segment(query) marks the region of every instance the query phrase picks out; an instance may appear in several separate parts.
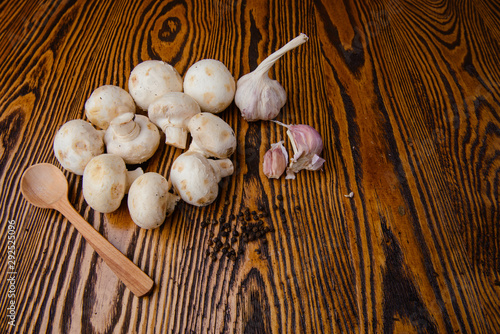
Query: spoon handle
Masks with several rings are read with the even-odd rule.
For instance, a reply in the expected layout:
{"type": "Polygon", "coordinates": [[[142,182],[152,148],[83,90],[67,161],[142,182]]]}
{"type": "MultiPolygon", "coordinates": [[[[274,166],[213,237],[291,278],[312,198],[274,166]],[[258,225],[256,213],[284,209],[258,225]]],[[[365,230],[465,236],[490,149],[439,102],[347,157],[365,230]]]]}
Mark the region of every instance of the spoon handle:
{"type": "Polygon", "coordinates": [[[73,225],[93,248],[104,260],[111,269],[118,277],[136,296],[141,297],[150,292],[155,282],[130,260],[116,248],[88,223],[81,216],[73,207],[66,198],[54,204],[54,208],[63,214],[73,225]]]}

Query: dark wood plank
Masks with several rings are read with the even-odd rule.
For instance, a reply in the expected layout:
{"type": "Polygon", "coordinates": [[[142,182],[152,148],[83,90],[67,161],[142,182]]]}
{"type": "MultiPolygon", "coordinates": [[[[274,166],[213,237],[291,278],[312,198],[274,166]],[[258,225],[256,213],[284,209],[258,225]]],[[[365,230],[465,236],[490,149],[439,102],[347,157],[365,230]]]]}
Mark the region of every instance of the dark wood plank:
{"type": "MultiPolygon", "coordinates": [[[[498,64],[500,8],[494,1],[432,2],[418,1],[208,1],[99,2],[67,1],[45,2],[22,1],[0,4],[0,160],[1,274],[7,278],[8,220],[16,221],[16,328],[7,325],[8,283],[0,284],[0,332],[179,333],[351,333],[355,332],[500,333],[500,125],[500,68],[498,64]],[[285,123],[313,125],[324,137],[324,171],[299,173],[296,180],[267,180],[259,167],[270,144],[284,139],[288,150],[292,150],[283,128],[272,122],[245,123],[234,104],[219,115],[235,129],[239,146],[232,158],[236,173],[222,181],[218,201],[203,209],[181,204],[163,226],[152,231],[140,230],[130,219],[125,204],[114,214],[101,215],[87,206],[81,193],[81,177],[66,172],[70,188],[69,201],[94,227],[156,281],[150,296],[139,299],[129,292],[71,226],[56,212],[33,208],[21,196],[18,185],[23,171],[37,161],[58,164],[51,149],[55,132],[65,121],[84,117],[83,105],[94,89],[108,83],[126,88],[130,71],[140,61],[162,58],[184,74],[191,64],[206,57],[223,61],[237,79],[255,68],[259,62],[302,31],[311,39],[279,60],[270,73],[288,92],[288,101],[277,119],[285,123]],[[219,234],[221,223],[202,227],[202,223],[237,214],[245,209],[270,212],[263,220],[275,230],[263,239],[240,246],[243,252],[235,262],[219,254],[215,261],[207,253],[210,238],[219,234]]],[[[142,168],[168,176],[172,162],[182,151],[164,145],[142,168]]],[[[241,230],[242,222],[232,222],[233,229],[241,230]]]]}

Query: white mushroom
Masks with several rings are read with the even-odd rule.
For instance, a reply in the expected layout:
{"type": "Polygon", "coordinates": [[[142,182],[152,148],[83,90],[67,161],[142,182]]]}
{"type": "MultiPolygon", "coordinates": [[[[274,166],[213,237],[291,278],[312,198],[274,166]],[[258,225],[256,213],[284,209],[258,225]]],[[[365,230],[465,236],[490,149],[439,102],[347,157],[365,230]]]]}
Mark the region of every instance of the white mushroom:
{"type": "Polygon", "coordinates": [[[93,92],[85,104],[85,113],[90,122],[101,129],[107,129],[112,119],[124,113],[136,113],[136,106],[133,99],[129,93],[120,87],[111,85],[104,85],[94,90],[93,92]]]}
{"type": "Polygon", "coordinates": [[[211,59],[205,59],[197,62],[190,67],[186,73],[183,85],[185,93],[193,97],[198,102],[203,112],[219,113],[228,107],[233,100],[235,94],[236,86],[235,81],[231,73],[223,63],[217,60],[211,59]]]}
{"type": "Polygon", "coordinates": [[[206,113],[202,112],[192,117],[188,123],[188,127],[192,137],[192,142],[190,146],[189,151],[199,152],[207,157],[226,158],[233,154],[236,148],[236,138],[233,129],[223,120],[219,117],[210,113],[206,113]]]}
{"type": "Polygon", "coordinates": [[[200,108],[198,104],[193,98],[186,94],[181,92],[170,92],[159,98],[149,105],[148,112],[148,116],[152,122],[156,124],[166,135],[166,144],[174,146],[178,148],[185,149],[187,140],[188,131],[187,124],[190,118],[200,112],[200,108]]]}
{"type": "Polygon", "coordinates": [[[164,222],[167,216],[171,215],[175,208],[176,204],[180,198],[172,193],[169,193],[170,185],[164,177],[157,173],[150,172],[144,174],[135,180],[130,189],[127,200],[130,214],[133,221],[142,228],[151,229],[158,227],[164,222]]]}
{"type": "Polygon", "coordinates": [[[56,158],[64,168],[78,175],[82,175],[87,164],[92,158],[101,154],[104,152],[103,131],[96,130],[90,123],[82,120],[71,120],[61,126],[54,138],[53,148],[56,158]]]}
{"type": "Polygon", "coordinates": [[[140,115],[135,115],[131,113],[126,113],[115,118],[111,123],[105,134],[104,139],[108,153],[118,154],[128,164],[138,164],[143,162],[150,158],[156,151],[160,142],[160,135],[157,128],[146,116],[140,115]]]}
{"type": "Polygon", "coordinates": [[[83,194],[86,201],[93,209],[99,212],[107,213],[112,212],[118,209],[125,194],[130,184],[136,176],[143,173],[141,169],[130,172],[127,171],[125,163],[122,158],[117,155],[111,154],[103,154],[91,159],[85,168],[83,175],[83,194]]]}
{"type": "Polygon", "coordinates": [[[184,201],[192,205],[199,206],[205,206],[214,202],[218,195],[219,188],[218,184],[222,178],[233,174],[234,170],[232,162],[228,159],[214,160],[205,158],[202,154],[195,152],[187,152],[182,154],[174,161],[170,174],[170,179],[177,194],[179,194],[184,201]]]}
{"type": "Polygon", "coordinates": [[[141,109],[146,110],[152,102],[166,93],[174,91],[181,92],[182,90],[182,78],[174,67],[162,61],[154,60],[147,60],[137,65],[131,72],[128,83],[128,87],[130,94],[141,109]]]}

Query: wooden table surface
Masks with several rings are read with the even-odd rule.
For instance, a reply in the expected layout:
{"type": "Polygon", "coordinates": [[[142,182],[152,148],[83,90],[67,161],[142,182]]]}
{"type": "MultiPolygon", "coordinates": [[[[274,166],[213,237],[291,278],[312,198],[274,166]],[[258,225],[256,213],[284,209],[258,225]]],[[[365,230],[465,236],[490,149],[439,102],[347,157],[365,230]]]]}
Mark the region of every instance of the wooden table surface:
{"type": "MultiPolygon", "coordinates": [[[[1,277],[0,332],[41,333],[500,333],[500,10],[497,1],[370,1],[366,0],[228,1],[19,1],[0,2],[0,137],[1,277]],[[255,68],[264,58],[301,32],[310,36],[309,41],[280,59],[270,73],[288,92],[288,100],[277,119],[288,124],[309,124],[318,130],[324,141],[324,171],[301,171],[295,180],[269,180],[262,174],[261,161],[270,144],[282,140],[292,149],[283,128],[272,122],[245,122],[234,104],[219,115],[234,128],[239,146],[232,158],[236,173],[222,181],[218,200],[208,207],[200,208],[181,203],[160,228],[147,231],[133,225],[125,206],[112,215],[95,212],[83,201],[82,178],[65,171],[69,184],[69,200],[83,217],[156,282],[149,296],[137,299],[118,279],[66,219],[53,210],[34,208],[23,199],[19,188],[22,172],[33,163],[48,162],[60,166],[52,151],[53,136],[62,124],[73,119],[84,119],[84,103],[94,89],[107,83],[126,88],[131,69],[141,61],[158,58],[173,65],[182,76],[195,61],[210,57],[222,61],[237,79],[255,68]],[[211,237],[219,234],[220,224],[201,224],[246,210],[270,213],[263,222],[274,229],[261,240],[235,245],[244,251],[234,261],[220,253],[215,261],[207,254],[211,237]],[[15,268],[8,267],[9,225],[15,232],[15,268]],[[15,327],[9,326],[8,309],[14,300],[15,327]]],[[[161,144],[157,153],[142,168],[168,176],[173,160],[183,151],[161,144]]],[[[241,230],[241,222],[231,221],[232,229],[241,230]]]]}

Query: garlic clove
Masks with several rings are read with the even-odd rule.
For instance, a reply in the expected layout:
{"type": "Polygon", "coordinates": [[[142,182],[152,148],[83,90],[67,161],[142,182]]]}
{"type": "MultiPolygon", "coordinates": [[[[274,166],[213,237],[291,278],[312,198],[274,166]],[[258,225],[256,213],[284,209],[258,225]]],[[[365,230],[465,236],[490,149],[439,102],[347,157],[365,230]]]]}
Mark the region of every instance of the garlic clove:
{"type": "Polygon", "coordinates": [[[308,125],[301,124],[297,125],[287,125],[277,121],[273,121],[287,128],[287,134],[291,141],[294,155],[287,170],[286,179],[294,179],[296,173],[303,169],[315,171],[321,169],[325,161],[320,155],[323,149],[323,142],[321,136],[316,129],[308,125]]]}
{"type": "Polygon", "coordinates": [[[306,35],[302,33],[262,61],[254,71],[243,76],[237,81],[237,87],[234,99],[236,105],[240,110],[242,115],[247,121],[270,120],[276,117],[286,102],[287,95],[284,89],[278,81],[269,78],[268,73],[273,64],[286,53],[304,43],[309,39],[306,35]]]}
{"type": "Polygon", "coordinates": [[[272,144],[270,149],[266,152],[264,156],[263,167],[263,172],[268,178],[272,178],[279,179],[284,172],[286,168],[288,161],[288,153],[283,145],[283,141],[272,144]]]}

